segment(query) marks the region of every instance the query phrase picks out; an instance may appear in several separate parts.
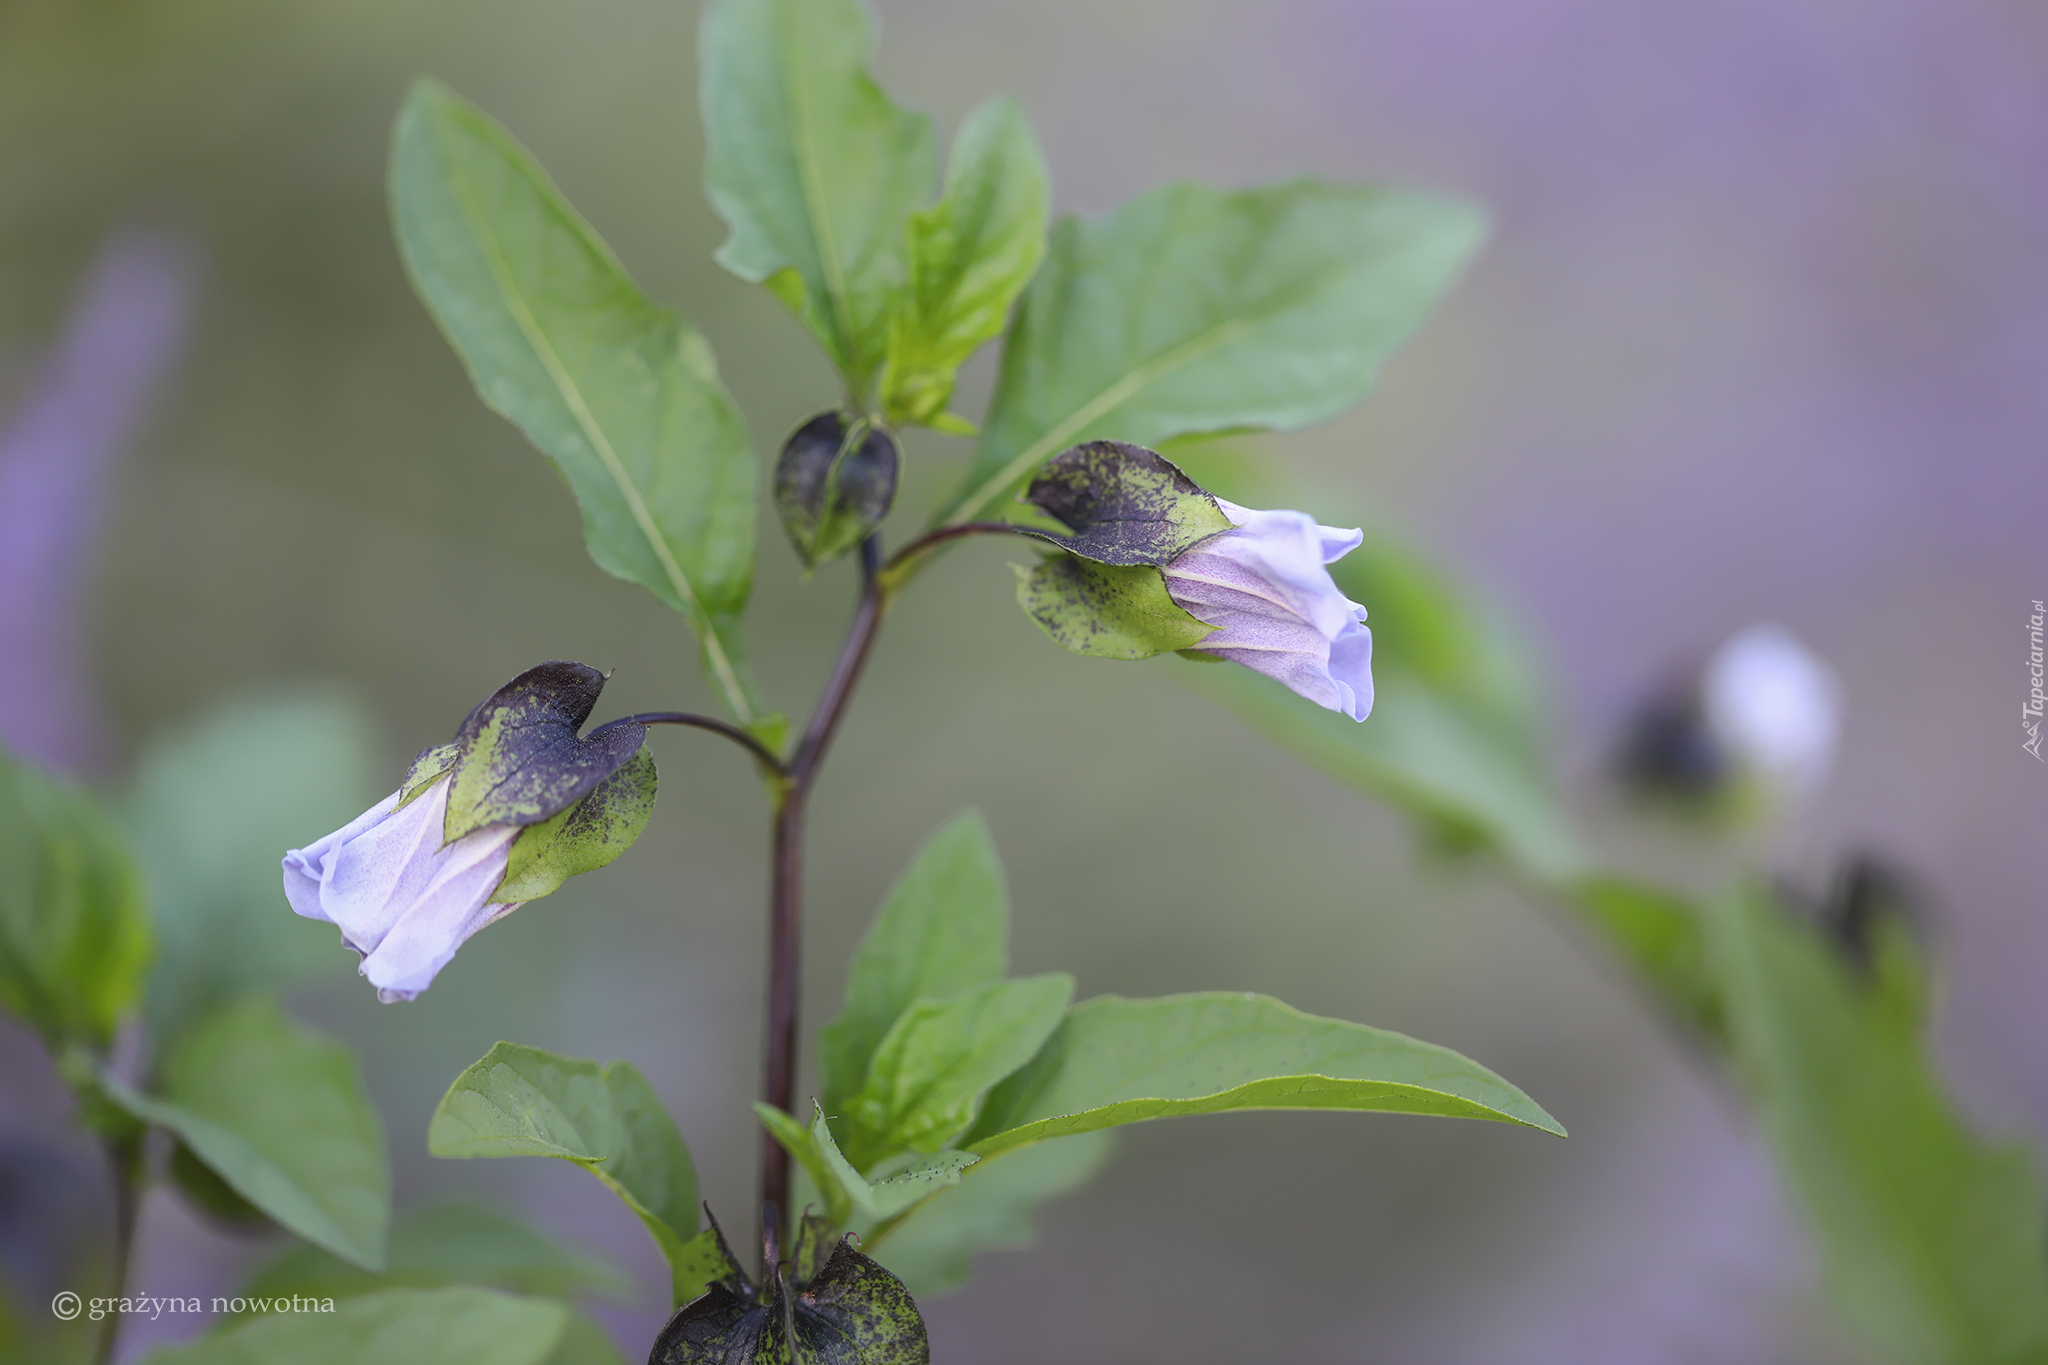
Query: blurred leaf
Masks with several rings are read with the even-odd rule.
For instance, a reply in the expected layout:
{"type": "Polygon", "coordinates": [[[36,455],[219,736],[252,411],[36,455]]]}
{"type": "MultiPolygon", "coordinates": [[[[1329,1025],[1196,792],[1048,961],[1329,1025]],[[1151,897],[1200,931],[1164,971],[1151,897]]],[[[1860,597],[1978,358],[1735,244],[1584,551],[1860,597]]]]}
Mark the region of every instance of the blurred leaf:
{"type": "Polygon", "coordinates": [[[1183,678],[1210,691],[1263,733],[1333,779],[1400,806],[1448,847],[1494,846],[1524,870],[1544,882],[1567,883],[1586,872],[1586,856],[1545,775],[1514,746],[1452,699],[1403,672],[1376,669],[1374,710],[1366,722],[1357,724],[1315,705],[1272,680],[1242,667],[1182,670],[1183,678]]]}
{"type": "Polygon", "coordinates": [[[966,1143],[969,1150],[988,1158],[1029,1143],[1151,1119],[1249,1109],[1329,1109],[1408,1113],[1500,1120],[1564,1136],[1564,1129],[1521,1091],[1485,1068],[1447,1049],[1367,1026],[1308,1015],[1267,996],[1214,992],[1136,1000],[1104,995],[1076,1005],[1036,1059],[995,1089],[966,1143]]]}
{"type": "Polygon", "coordinates": [[[266,1213],[243,1197],[182,1141],[174,1141],[168,1167],[170,1180],[189,1207],[201,1214],[218,1228],[231,1233],[253,1236],[276,1232],[277,1225],[266,1213]]]}
{"type": "Polygon", "coordinates": [[[354,1057],[346,1046],[295,1022],[268,998],[255,997],[213,1009],[172,1041],[159,1072],[159,1094],[143,1094],[108,1078],[108,1094],[139,1119],[167,1128],[241,1196],[288,1230],[354,1264],[374,1271],[384,1264],[391,1178],[378,1116],[361,1083],[354,1057]]]}
{"type": "Polygon", "coordinates": [[[334,1312],[286,1312],[259,1318],[224,1334],[206,1337],[187,1345],[161,1348],[146,1358],[147,1365],[397,1365],[548,1365],[563,1340],[571,1314],[564,1305],[472,1288],[388,1290],[337,1304],[334,1312]]]}
{"type": "Polygon", "coordinates": [[[978,450],[947,520],[968,520],[991,513],[1053,453],[1098,435],[1152,447],[1179,433],[1296,428],[1333,417],[1365,396],[1385,359],[1427,316],[1480,242],[1482,221],[1466,206],[1397,189],[1299,180],[1237,193],[1178,182],[1141,195],[1099,222],[1063,219],[1008,331],[999,381],[978,450]]]}
{"type": "Polygon", "coordinates": [[[752,583],[755,472],[742,420],[719,380],[709,346],[679,315],[649,303],[615,257],[505,129],[439,84],[421,81],[406,102],[395,132],[390,191],[399,246],[416,289],[461,357],[485,402],[520,428],[559,467],[581,506],[588,551],[606,573],[641,584],[688,619],[702,643],[707,671],[744,723],[757,719],[738,645],[738,623],[752,583]]]}
{"type": "Polygon", "coordinates": [[[1030,279],[1045,251],[1048,186],[1042,157],[1023,110],[1014,100],[998,97],[976,108],[962,125],[949,156],[945,191],[936,205],[911,216],[909,227],[909,288],[890,328],[880,403],[886,419],[895,425],[939,423],[952,393],[956,371],[983,343],[1000,333],[1011,304],[1030,279]]]}
{"type": "Polygon", "coordinates": [[[242,1292],[248,1297],[300,1296],[343,1299],[398,1287],[429,1288],[460,1285],[494,1288],[522,1294],[564,1298],[587,1294],[623,1299],[631,1286],[620,1269],[585,1249],[558,1241],[501,1212],[451,1203],[426,1209],[399,1221],[392,1229],[384,1271],[366,1272],[312,1246],[293,1247],[258,1268],[242,1292]]]}
{"type": "Polygon", "coordinates": [[[1002,979],[1006,973],[1009,906],[1002,871],[986,822],[977,810],[963,811],[931,837],[890,892],[852,959],[844,1008],[838,1018],[823,1029],[818,1050],[826,1107],[836,1114],[864,1082],[873,1051],[900,1015],[921,997],[943,997],[1002,979]]]}
{"type": "Polygon", "coordinates": [[[1568,897],[1672,1016],[1709,1037],[1724,1040],[1726,1025],[1719,988],[1708,960],[1707,929],[1700,906],[1669,891],[1617,876],[1603,875],[1584,879],[1569,888],[1568,897]]]}
{"type": "Polygon", "coordinates": [[[675,1124],[641,1073],[627,1062],[598,1063],[501,1042],[458,1076],[434,1113],[427,1137],[433,1155],[452,1158],[538,1156],[569,1160],[588,1170],[620,1197],[642,1221],[670,1264],[674,1293],[682,1302],[685,1272],[696,1262],[687,1245],[698,1226],[697,1185],[693,1162],[675,1124]]]}
{"type": "Polygon", "coordinates": [[[1817,1234],[1832,1296],[1850,1322],[1888,1358],[1906,1365],[2001,1365],[2048,1360],[2048,1235],[2033,1155],[2021,1146],[1988,1146],[1970,1133],[1947,1102],[1922,1038],[1905,1027],[1884,993],[1859,980],[1816,931],[1785,914],[1768,894],[1750,890],[1726,897],[1710,919],[1714,955],[1723,978],[1730,1036],[1768,1137],[1817,1234]]]}
{"type": "Polygon", "coordinates": [[[862,408],[888,342],[890,318],[906,285],[906,233],[912,213],[930,199],[936,177],[936,150],[930,119],[898,108],[864,71],[872,40],[859,0],[717,0],[705,10],[700,40],[700,100],[708,143],[704,171],[706,190],[731,235],[716,255],[720,264],[746,281],[765,282],[811,330],[843,377],[856,407],[862,408]]]}
{"type": "Polygon", "coordinates": [[[351,820],[377,798],[372,767],[379,746],[361,707],[327,692],[228,702],[150,744],[122,810],[149,888],[158,952],[148,985],[147,1012],[153,1035],[167,1039],[205,1009],[253,990],[274,988],[332,964],[333,930],[290,913],[279,885],[278,857],[351,820]]]}
{"type": "Polygon", "coordinates": [[[1031,1060],[1062,1020],[1073,993],[1074,979],[1063,972],[980,986],[943,999],[920,999],[903,1013],[875,1050],[863,1088],[848,1102],[844,1129],[854,1165],[862,1167],[906,1149],[926,1153],[938,1151],[972,1124],[982,1099],[993,1086],[1031,1060]]]}
{"type": "Polygon", "coordinates": [[[123,839],[95,800],[83,790],[0,751],[0,1004],[34,1028],[54,1052],[70,1042],[103,1049],[140,994],[152,946],[141,880],[123,839]]]}
{"type": "Polygon", "coordinates": [[[937,1192],[886,1233],[877,1232],[869,1237],[866,1248],[919,1298],[965,1282],[971,1274],[973,1258],[981,1252],[1025,1247],[1034,1239],[1030,1213],[1039,1203],[1075,1189],[1091,1179],[1106,1162],[1114,1140],[1108,1132],[1093,1132],[1025,1147],[968,1168],[958,1186],[937,1192]]]}
{"type": "Polygon", "coordinates": [[[1030,568],[1015,564],[1018,603],[1047,636],[1062,647],[1077,654],[1131,661],[1190,648],[1211,634],[1214,628],[1197,619],[1174,601],[1158,568],[1145,564],[1122,566],[1097,563],[1068,553],[1046,557],[1030,568]]]}
{"type": "Polygon", "coordinates": [[[608,1333],[585,1315],[572,1309],[568,1313],[564,1327],[553,1352],[546,1358],[545,1365],[625,1365],[625,1361],[608,1333]]]}

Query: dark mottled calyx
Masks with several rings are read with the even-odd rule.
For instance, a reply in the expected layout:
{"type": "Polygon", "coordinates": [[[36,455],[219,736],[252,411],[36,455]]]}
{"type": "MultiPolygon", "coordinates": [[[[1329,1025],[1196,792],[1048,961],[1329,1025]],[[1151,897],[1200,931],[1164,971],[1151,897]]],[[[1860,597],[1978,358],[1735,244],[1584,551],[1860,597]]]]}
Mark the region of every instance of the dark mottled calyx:
{"type": "Polygon", "coordinates": [[[577,662],[549,661],[520,674],[472,711],[457,732],[444,837],[450,841],[490,825],[533,825],[549,819],[583,799],[641,752],[646,727],[630,720],[601,727],[586,738],[577,734],[594,707],[606,679],[601,672],[577,662]]]}
{"type": "Polygon", "coordinates": [[[895,1276],[853,1248],[850,1234],[822,1256],[829,1231],[821,1219],[805,1218],[794,1257],[773,1267],[765,1285],[757,1288],[733,1258],[715,1219],[710,1220],[722,1262],[721,1272],[703,1295],[680,1308],[655,1340],[648,1365],[929,1365],[930,1353],[924,1325],[910,1293],[895,1276]],[[824,1263],[806,1279],[802,1275],[822,1259],[824,1263]]]}
{"type": "Polygon", "coordinates": [[[883,521],[892,505],[898,480],[899,456],[895,439],[886,429],[867,417],[849,423],[838,411],[823,413],[802,425],[785,443],[774,476],[774,499],[784,529],[808,569],[829,561],[857,546],[883,521]]]}
{"type": "Polygon", "coordinates": [[[1162,455],[1143,447],[1115,441],[1096,441],[1077,445],[1052,458],[1021,497],[1068,527],[1071,534],[1063,535],[1025,527],[1019,529],[1100,564],[1165,566],[1198,543],[1233,527],[1212,496],[1162,455]]]}

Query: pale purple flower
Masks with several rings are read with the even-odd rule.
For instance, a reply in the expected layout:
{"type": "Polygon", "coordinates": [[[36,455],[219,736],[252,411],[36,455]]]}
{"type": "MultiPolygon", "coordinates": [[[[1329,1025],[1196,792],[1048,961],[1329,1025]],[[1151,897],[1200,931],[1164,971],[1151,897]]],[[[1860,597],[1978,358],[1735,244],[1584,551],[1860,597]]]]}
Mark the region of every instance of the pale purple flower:
{"type": "Polygon", "coordinates": [[[1778,796],[1800,799],[1820,787],[1831,767],[1841,724],[1840,686],[1831,669],[1784,627],[1760,623],[1735,634],[1716,651],[1700,678],[1701,707],[1708,726],[1725,749],[1778,796]]]}
{"type": "Polygon", "coordinates": [[[362,955],[359,969],[386,1003],[415,998],[471,935],[517,908],[520,903],[489,903],[506,874],[510,847],[523,831],[509,824],[478,829],[444,846],[442,836],[452,780],[444,775],[402,808],[397,791],[336,832],[303,849],[289,850],[283,860],[284,887],[292,909],[301,916],[336,924],[345,944],[362,955]]]}
{"type": "Polygon", "coordinates": [[[1362,722],[1373,702],[1370,631],[1365,627],[1366,609],[1343,596],[1325,567],[1362,544],[1362,532],[1322,526],[1300,511],[1247,509],[1217,497],[1216,504],[1235,527],[1196,545],[1162,568],[1169,594],[1184,610],[1217,630],[1194,647],[1274,678],[1313,702],[1362,722]]]}

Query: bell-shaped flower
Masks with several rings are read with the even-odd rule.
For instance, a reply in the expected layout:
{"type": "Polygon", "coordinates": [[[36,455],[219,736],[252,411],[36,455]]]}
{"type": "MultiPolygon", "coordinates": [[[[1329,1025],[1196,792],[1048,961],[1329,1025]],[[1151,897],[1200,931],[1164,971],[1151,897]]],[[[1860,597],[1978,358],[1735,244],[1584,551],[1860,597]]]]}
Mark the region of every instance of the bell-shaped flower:
{"type": "Polygon", "coordinates": [[[1272,677],[1319,705],[1362,721],[1372,708],[1371,639],[1364,608],[1341,593],[1326,567],[1362,544],[1362,532],[1324,527],[1302,512],[1251,510],[1213,496],[1156,451],[1102,440],[1075,446],[1048,463],[1023,498],[1068,529],[1063,533],[1020,524],[1016,529],[1068,551],[1020,572],[1019,603],[1052,638],[1074,652],[1133,660],[1175,650],[1236,662],[1272,677]]]}
{"type": "Polygon", "coordinates": [[[283,857],[284,889],[294,912],[333,924],[361,958],[359,969],[386,1002],[415,998],[471,935],[530,900],[551,893],[570,875],[604,866],[637,839],[651,813],[657,778],[638,722],[615,722],[578,737],[605,681],[595,669],[553,661],[520,675],[471,712],[452,743],[429,749],[416,758],[399,789],[341,829],[283,857]]]}
{"type": "Polygon", "coordinates": [[[1801,799],[1820,787],[1831,767],[1840,727],[1840,688],[1832,671],[1783,626],[1760,624],[1746,628],[1725,642],[1710,659],[1699,681],[1701,714],[1714,736],[1736,762],[1783,799],[1801,799]]]}
{"type": "Polygon", "coordinates": [[[1216,629],[1192,647],[1273,677],[1307,699],[1361,722],[1372,707],[1371,634],[1365,625],[1367,609],[1343,596],[1326,567],[1362,544],[1362,531],[1326,527],[1300,511],[1247,509],[1217,497],[1216,504],[1234,527],[1195,546],[1161,568],[1169,595],[1183,610],[1216,629]]]}

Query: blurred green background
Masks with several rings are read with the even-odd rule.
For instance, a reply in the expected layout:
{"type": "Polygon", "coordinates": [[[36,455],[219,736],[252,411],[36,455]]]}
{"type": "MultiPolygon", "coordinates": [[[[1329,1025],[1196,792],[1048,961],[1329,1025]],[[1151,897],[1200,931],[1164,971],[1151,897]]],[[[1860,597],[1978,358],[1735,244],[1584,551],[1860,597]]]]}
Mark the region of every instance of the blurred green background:
{"type": "MultiPolygon", "coordinates": [[[[1346,516],[1372,515],[1529,615],[1560,669],[1559,740],[1590,812],[1608,820],[1597,764],[1631,698],[1742,623],[1782,618],[1843,672],[1851,714],[1841,777],[1775,857],[1806,874],[1869,841],[1924,869],[1951,904],[1949,1052],[1965,1101],[2002,1128],[2048,1122],[2040,775],[2016,749],[2027,599],[2048,590],[2036,489],[2043,402],[2017,391],[2043,336],[2016,274],[2045,218],[2013,167],[2042,142],[2044,25],[2013,5],[1897,6],[1863,17],[1813,3],[1631,19],[1628,6],[1079,0],[1030,5],[883,0],[879,77],[947,128],[992,89],[1020,96],[1045,140],[1059,208],[1094,213],[1171,176],[1250,184],[1303,170],[1401,180],[1476,197],[1497,212],[1495,248],[1356,414],[1261,446],[1346,516]]],[[[926,1305],[939,1361],[1814,1362],[1852,1358],[1817,1304],[1810,1264],[1740,1121],[1575,934],[1485,873],[1419,858],[1397,817],[1283,756],[1187,687],[1176,659],[1129,666],[1064,655],[1011,606],[1010,546],[972,544],[916,585],[892,620],[813,808],[807,1009],[813,1025],[836,1013],[842,965],[881,892],[925,835],[963,804],[986,810],[1013,881],[1018,971],[1074,970],[1083,994],[1242,987],[1453,1046],[1520,1083],[1574,1132],[1569,1143],[1503,1127],[1378,1116],[1244,1115],[1132,1129],[1106,1177],[1044,1213],[1035,1251],[986,1257],[972,1286],[926,1305]]],[[[144,743],[226,697],[317,681],[346,687],[374,717],[383,783],[501,681],[544,657],[617,668],[599,714],[712,704],[681,620],[588,564],[572,502],[544,460],[482,406],[400,274],[382,202],[387,126],[411,77],[434,73],[508,123],[657,299],[680,306],[710,338],[762,452],[836,396],[827,366],[779,304],[711,263],[722,232],[697,188],[693,4],[649,1],[7,0],[0,21],[0,399],[19,396],[107,232],[138,220],[190,238],[203,258],[192,335],[166,397],[116,475],[84,620],[101,710],[97,775],[121,778],[144,743]]],[[[401,1210],[458,1189],[500,1196],[660,1281],[633,1217],[565,1165],[432,1161],[422,1134],[447,1081],[498,1038],[640,1065],[670,1103],[728,1222],[751,1198],[766,809],[745,762],[708,736],[660,735],[661,807],[633,855],[480,935],[417,1003],[379,1007],[341,948],[299,1008],[359,1044],[394,1145],[401,1210]]],[[[771,700],[800,715],[835,649],[852,596],[844,565],[804,585],[780,533],[766,521],[750,644],[771,700]]],[[[263,1250],[216,1234],[159,1195],[146,1211],[139,1283],[154,1294],[225,1292],[263,1250]]],[[[12,1031],[0,1059],[0,1125],[55,1132],[58,1089],[12,1031]]],[[[905,523],[955,477],[965,443],[911,436],[905,523]]],[[[654,1292],[603,1316],[628,1344],[648,1340],[660,1308],[654,1292]]],[[[1686,861],[1675,840],[1636,832],[1638,857],[1686,861]]],[[[123,1353],[199,1327],[138,1324],[123,1353]]],[[[977,412],[991,369],[981,357],[959,407],[977,412]]]]}

